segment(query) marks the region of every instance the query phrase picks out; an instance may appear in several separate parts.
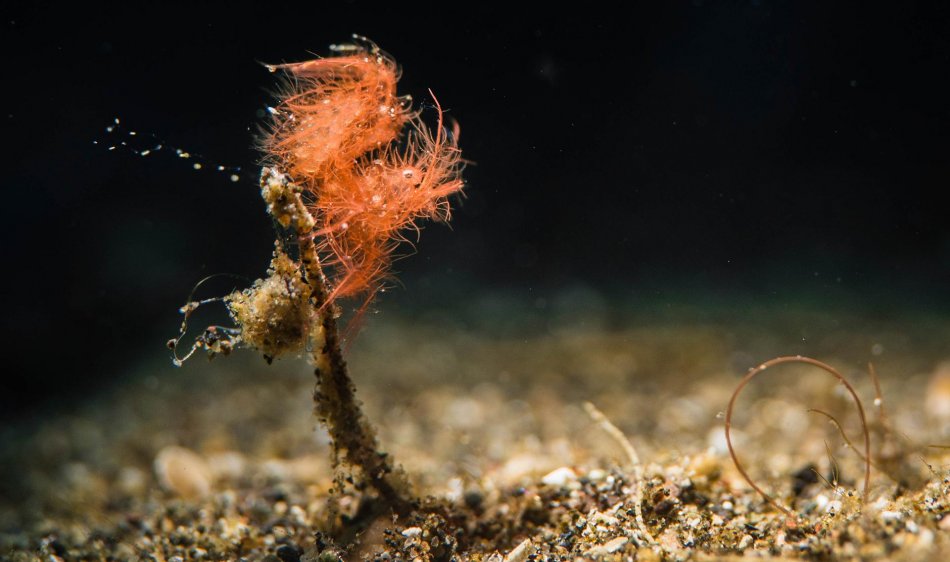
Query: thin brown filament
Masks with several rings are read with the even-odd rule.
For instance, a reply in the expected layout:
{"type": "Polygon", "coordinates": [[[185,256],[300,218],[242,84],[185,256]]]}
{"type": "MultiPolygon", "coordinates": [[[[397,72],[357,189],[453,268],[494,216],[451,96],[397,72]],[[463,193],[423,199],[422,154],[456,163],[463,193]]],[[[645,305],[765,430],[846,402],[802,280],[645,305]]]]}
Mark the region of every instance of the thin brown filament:
{"type": "Polygon", "coordinates": [[[884,405],[883,396],[879,379],[873,363],[869,362],[868,365],[868,371],[874,387],[875,389],[875,405],[877,409],[879,419],[882,425],[887,426],[888,424],[888,420],[884,405]]]}
{"type": "Polygon", "coordinates": [[[840,469],[831,449],[831,447],[826,440],[824,443],[829,461],[831,465],[831,473],[833,486],[833,490],[837,488],[840,480],[840,469]]]}
{"type": "MultiPolygon", "coordinates": [[[[839,433],[847,445],[862,462],[865,463],[869,461],[854,445],[853,443],[844,431],[839,421],[829,413],[822,410],[812,408],[814,409],[808,409],[808,412],[815,413],[822,415],[829,419],[830,422],[835,425],[839,433]]],[[[871,460],[871,466],[880,472],[884,472],[882,468],[871,460]]]]}
{"type": "Polygon", "coordinates": [[[811,471],[824,483],[827,488],[831,490],[835,490],[837,486],[833,484],[815,468],[812,468],[811,471]]]}
{"type": "Polygon", "coordinates": [[[862,402],[853,387],[841,373],[829,365],[815,359],[801,356],[785,356],[775,358],[765,362],[749,371],[738,384],[730,399],[725,418],[725,435],[728,449],[735,466],[746,482],[770,504],[790,518],[796,517],[792,511],[779,503],[759,486],[750,476],[740,461],[735,451],[731,437],[732,416],[736,400],[743,389],[753,378],[770,367],[787,363],[803,363],[820,368],[840,381],[851,395],[855,402],[860,417],[864,438],[864,449],[865,471],[863,491],[863,497],[866,502],[869,493],[871,465],[870,460],[870,436],[862,402]]]}

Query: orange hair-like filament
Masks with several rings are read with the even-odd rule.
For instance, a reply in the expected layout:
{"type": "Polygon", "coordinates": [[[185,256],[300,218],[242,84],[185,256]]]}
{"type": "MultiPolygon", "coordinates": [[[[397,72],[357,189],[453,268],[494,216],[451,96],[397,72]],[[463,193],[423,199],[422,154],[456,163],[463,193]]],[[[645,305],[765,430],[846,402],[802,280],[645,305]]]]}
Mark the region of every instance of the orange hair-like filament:
{"type": "Polygon", "coordinates": [[[309,193],[309,208],[317,223],[313,235],[330,284],[329,304],[343,298],[362,298],[354,323],[358,320],[389,277],[394,251],[403,242],[413,243],[406,236],[409,231],[419,232],[419,219],[446,221],[450,218],[449,197],[462,189],[457,125],[452,133],[445,131],[442,108],[433,94],[438,120],[434,134],[395,92],[399,72],[394,60],[373,45],[350,48],[350,54],[270,67],[285,72],[288,78],[272,123],[262,145],[268,159],[309,193]],[[410,129],[399,142],[404,127],[410,129]]]}
{"type": "Polygon", "coordinates": [[[275,119],[264,143],[263,150],[286,166],[283,171],[296,178],[318,179],[334,167],[347,166],[347,161],[391,142],[397,137],[407,117],[406,102],[396,96],[398,69],[393,59],[378,51],[272,66],[271,70],[283,70],[289,79],[279,103],[273,112],[275,119]]]}

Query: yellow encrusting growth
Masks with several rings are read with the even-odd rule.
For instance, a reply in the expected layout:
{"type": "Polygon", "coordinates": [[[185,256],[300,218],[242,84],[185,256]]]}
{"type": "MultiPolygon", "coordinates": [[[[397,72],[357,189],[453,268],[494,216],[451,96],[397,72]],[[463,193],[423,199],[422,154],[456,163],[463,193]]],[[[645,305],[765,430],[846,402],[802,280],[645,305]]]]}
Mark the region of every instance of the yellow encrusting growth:
{"type": "Polygon", "coordinates": [[[259,350],[269,361],[283,354],[302,350],[312,329],[315,312],[308,304],[311,293],[311,287],[304,282],[297,263],[292,260],[278,246],[265,279],[256,281],[250,288],[231,294],[226,300],[229,311],[236,325],[240,326],[242,339],[245,344],[259,350]]]}
{"type": "Polygon", "coordinates": [[[300,186],[290,181],[275,169],[266,167],[262,170],[261,185],[261,194],[267,205],[268,212],[281,227],[287,229],[292,227],[302,233],[311,231],[315,225],[314,219],[303,203],[300,197],[302,190],[300,186]]]}

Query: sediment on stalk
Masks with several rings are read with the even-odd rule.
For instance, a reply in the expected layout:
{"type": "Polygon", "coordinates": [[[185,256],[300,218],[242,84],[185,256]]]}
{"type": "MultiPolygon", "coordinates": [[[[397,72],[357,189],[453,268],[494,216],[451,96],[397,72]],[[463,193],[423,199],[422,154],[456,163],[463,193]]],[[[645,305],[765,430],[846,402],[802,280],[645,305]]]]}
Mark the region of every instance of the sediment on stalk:
{"type": "MultiPolygon", "coordinates": [[[[408,482],[402,470],[394,466],[388,454],[380,451],[376,432],[363,412],[343,356],[334,306],[328,300],[329,290],[312,237],[313,219],[301,198],[301,189],[275,169],[263,168],[261,179],[262,194],[268,206],[268,211],[279,226],[290,231],[296,237],[296,249],[299,254],[299,274],[309,288],[309,306],[315,315],[311,329],[311,355],[317,381],[313,396],[317,416],[327,429],[333,442],[334,460],[338,474],[346,466],[357,467],[363,474],[364,484],[374,489],[385,504],[396,512],[407,512],[414,502],[410,497],[408,482]]],[[[288,285],[295,280],[287,279],[288,285]]],[[[342,479],[337,477],[339,487],[342,479]]]]}

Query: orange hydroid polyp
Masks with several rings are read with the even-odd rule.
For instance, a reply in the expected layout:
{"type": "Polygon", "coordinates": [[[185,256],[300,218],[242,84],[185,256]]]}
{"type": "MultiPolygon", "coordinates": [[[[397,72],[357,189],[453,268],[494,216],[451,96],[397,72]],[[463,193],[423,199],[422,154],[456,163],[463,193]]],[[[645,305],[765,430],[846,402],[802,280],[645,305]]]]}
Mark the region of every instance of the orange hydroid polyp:
{"type": "Polygon", "coordinates": [[[268,67],[286,73],[287,81],[277,106],[272,111],[273,121],[262,144],[269,163],[288,175],[309,193],[309,208],[317,223],[313,235],[331,286],[329,303],[341,298],[362,297],[361,313],[388,278],[394,251],[410,231],[418,232],[418,219],[447,221],[450,217],[449,197],[462,189],[458,128],[446,132],[441,108],[434,96],[438,122],[434,134],[411,108],[408,97],[398,97],[395,89],[400,73],[393,59],[362,38],[358,44],[338,48],[338,56],[268,67]]]}

